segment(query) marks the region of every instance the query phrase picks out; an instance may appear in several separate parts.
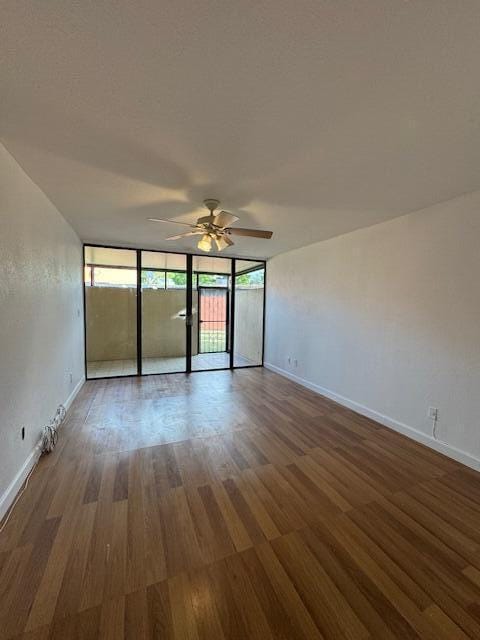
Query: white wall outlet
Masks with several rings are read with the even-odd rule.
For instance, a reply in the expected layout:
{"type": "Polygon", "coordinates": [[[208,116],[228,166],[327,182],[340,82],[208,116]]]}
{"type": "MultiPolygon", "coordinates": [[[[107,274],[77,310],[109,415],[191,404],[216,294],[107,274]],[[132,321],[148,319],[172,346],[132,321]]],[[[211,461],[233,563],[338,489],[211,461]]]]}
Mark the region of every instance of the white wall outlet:
{"type": "Polygon", "coordinates": [[[434,420],[438,420],[438,415],[439,413],[438,408],[434,407],[430,407],[429,406],[427,415],[430,419],[434,420]]]}

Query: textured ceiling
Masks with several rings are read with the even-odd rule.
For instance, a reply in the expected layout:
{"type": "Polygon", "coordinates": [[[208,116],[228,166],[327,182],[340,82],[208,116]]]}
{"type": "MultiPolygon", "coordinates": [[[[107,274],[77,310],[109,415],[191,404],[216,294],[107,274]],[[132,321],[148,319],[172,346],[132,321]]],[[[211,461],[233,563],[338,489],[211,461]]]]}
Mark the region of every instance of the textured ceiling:
{"type": "Polygon", "coordinates": [[[268,0],[264,2],[203,0],[90,2],[14,0],[2,3],[0,119],[5,146],[66,217],[84,240],[153,248],[194,249],[194,240],[170,244],[162,239],[182,228],[146,222],[149,216],[194,220],[203,197],[220,197],[223,207],[241,216],[240,225],[274,230],[273,240],[238,239],[228,254],[264,257],[412,211],[480,187],[479,67],[480,63],[480,3],[476,0],[382,0],[342,1],[268,0]]]}

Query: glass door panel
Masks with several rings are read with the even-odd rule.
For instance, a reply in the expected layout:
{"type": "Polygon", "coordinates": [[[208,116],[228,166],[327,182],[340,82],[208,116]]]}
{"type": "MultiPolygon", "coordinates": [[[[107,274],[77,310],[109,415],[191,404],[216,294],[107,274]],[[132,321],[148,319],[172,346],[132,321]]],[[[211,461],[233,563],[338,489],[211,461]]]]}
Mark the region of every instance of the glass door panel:
{"type": "Polygon", "coordinates": [[[193,272],[192,310],[193,314],[192,341],[192,371],[221,369],[230,367],[229,335],[230,327],[230,293],[229,288],[231,277],[231,259],[203,256],[193,256],[192,268],[193,272]]]}
{"type": "Polygon", "coordinates": [[[186,371],[186,355],[187,351],[186,340],[187,272],[185,255],[146,251],[141,251],[141,302],[142,324],[142,374],[153,374],[181,372],[186,371]]]}
{"type": "Polygon", "coordinates": [[[264,297],[265,263],[246,260],[236,260],[235,269],[235,318],[234,341],[234,367],[261,365],[263,360],[264,297]]]}
{"type": "Polygon", "coordinates": [[[85,268],[85,305],[87,378],[113,377],[137,374],[137,284],[136,251],[132,250],[102,248],[86,246],[84,250],[85,268]]]}
{"type": "Polygon", "coordinates": [[[198,350],[200,354],[217,353],[224,353],[228,352],[227,328],[228,328],[228,289],[224,288],[204,287],[198,287],[199,329],[199,342],[198,350]]]}

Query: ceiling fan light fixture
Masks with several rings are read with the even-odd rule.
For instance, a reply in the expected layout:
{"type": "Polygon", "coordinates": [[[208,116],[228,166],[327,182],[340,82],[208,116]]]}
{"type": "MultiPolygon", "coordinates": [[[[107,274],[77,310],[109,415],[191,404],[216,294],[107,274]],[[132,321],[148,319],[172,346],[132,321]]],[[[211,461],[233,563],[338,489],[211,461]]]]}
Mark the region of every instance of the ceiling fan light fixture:
{"type": "Polygon", "coordinates": [[[197,246],[200,250],[207,252],[211,252],[210,251],[212,247],[212,240],[209,234],[204,234],[198,243],[197,246]]]}
{"type": "Polygon", "coordinates": [[[222,236],[215,236],[215,242],[219,252],[220,251],[221,251],[229,246],[229,244],[226,239],[222,236]]]}

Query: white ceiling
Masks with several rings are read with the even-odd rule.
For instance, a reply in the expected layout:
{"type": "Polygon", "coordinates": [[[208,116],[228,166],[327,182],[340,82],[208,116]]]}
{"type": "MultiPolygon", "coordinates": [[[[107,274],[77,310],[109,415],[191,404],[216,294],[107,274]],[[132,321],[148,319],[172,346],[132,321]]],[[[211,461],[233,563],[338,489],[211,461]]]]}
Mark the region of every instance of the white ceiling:
{"type": "Polygon", "coordinates": [[[273,240],[238,239],[228,254],[264,257],[381,221],[479,188],[480,144],[480,2],[476,0],[312,0],[220,1],[206,0],[83,2],[70,0],[9,0],[2,3],[0,119],[5,146],[66,217],[84,240],[150,248],[193,249],[195,240],[172,244],[162,239],[182,228],[146,222],[151,216],[193,221],[201,212],[196,210],[204,197],[220,197],[223,207],[241,216],[240,225],[274,230],[273,240]]]}

